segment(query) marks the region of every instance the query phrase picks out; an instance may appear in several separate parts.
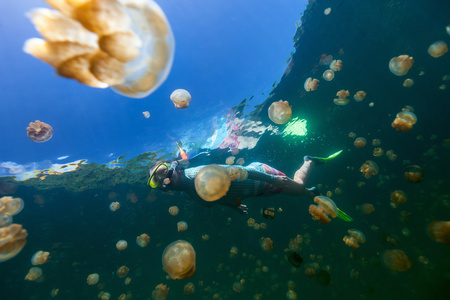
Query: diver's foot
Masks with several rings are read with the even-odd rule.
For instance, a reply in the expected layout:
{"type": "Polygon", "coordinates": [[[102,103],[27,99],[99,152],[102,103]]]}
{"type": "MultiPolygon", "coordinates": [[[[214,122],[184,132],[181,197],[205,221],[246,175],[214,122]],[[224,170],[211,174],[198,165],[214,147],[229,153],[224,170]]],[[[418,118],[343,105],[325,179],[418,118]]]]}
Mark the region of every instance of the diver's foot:
{"type": "Polygon", "coordinates": [[[312,161],[316,164],[314,165],[320,165],[325,163],[325,161],[319,158],[307,155],[305,156],[304,157],[304,161],[312,161]]]}
{"type": "Polygon", "coordinates": [[[311,192],[316,196],[320,196],[320,193],[318,188],[317,187],[313,187],[308,189],[307,190],[311,192]]]}

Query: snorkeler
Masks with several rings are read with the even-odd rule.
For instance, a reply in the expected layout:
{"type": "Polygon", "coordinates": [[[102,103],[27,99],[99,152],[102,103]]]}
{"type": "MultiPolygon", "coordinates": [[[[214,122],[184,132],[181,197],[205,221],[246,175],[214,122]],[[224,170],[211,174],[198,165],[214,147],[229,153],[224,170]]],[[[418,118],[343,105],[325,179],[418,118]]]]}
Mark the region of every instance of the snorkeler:
{"type": "MultiPolygon", "coordinates": [[[[206,165],[188,168],[183,168],[178,161],[161,160],[155,163],[150,167],[148,185],[153,188],[158,188],[165,190],[181,191],[192,199],[205,206],[211,206],[217,204],[228,206],[238,210],[244,214],[248,214],[248,210],[247,206],[241,203],[244,199],[257,196],[262,196],[278,194],[284,194],[296,196],[306,196],[312,198],[320,194],[316,187],[306,189],[306,185],[311,169],[316,165],[322,164],[329,160],[334,158],[342,152],[342,150],[326,158],[322,158],[309,156],[305,156],[302,166],[295,172],[294,179],[289,178],[283,173],[265,164],[257,162],[252,163],[247,166],[234,166],[247,171],[248,177],[244,180],[232,182],[225,196],[213,202],[208,202],[202,199],[196,192],[194,181],[197,174],[206,165]]],[[[226,165],[221,166],[225,168],[230,167],[226,165]]]]}

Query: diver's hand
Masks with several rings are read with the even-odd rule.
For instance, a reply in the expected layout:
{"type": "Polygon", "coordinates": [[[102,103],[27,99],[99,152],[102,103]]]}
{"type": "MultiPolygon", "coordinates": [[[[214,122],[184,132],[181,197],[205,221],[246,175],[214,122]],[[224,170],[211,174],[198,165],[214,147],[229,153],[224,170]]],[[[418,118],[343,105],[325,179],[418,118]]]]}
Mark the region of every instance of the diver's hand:
{"type": "Polygon", "coordinates": [[[289,186],[290,182],[293,180],[286,176],[281,176],[277,175],[276,177],[275,175],[275,181],[274,179],[273,185],[278,188],[284,188],[288,186],[289,186]]]}
{"type": "Polygon", "coordinates": [[[248,209],[246,205],[240,204],[238,207],[238,208],[240,211],[242,213],[247,215],[248,213],[248,209]]]}

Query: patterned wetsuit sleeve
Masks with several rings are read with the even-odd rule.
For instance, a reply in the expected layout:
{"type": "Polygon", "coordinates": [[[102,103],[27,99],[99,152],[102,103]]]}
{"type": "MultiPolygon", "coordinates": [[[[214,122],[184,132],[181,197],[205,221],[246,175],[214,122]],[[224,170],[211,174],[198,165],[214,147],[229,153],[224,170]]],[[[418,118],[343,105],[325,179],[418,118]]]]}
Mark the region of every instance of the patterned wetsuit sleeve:
{"type": "Polygon", "coordinates": [[[248,179],[260,181],[265,182],[272,184],[273,184],[275,180],[275,176],[258,171],[253,168],[249,167],[244,167],[248,172],[248,179]]]}

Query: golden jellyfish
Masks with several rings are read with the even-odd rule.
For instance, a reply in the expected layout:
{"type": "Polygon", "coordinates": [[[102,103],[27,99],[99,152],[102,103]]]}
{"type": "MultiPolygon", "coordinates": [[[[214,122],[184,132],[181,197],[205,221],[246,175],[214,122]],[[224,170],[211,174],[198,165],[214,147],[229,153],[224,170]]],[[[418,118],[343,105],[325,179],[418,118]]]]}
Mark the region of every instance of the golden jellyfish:
{"type": "Polygon", "coordinates": [[[102,300],[110,300],[111,296],[112,295],[108,292],[101,291],[98,296],[98,298],[100,298],[102,300]]]}
{"type": "Polygon", "coordinates": [[[170,96],[171,101],[172,101],[177,109],[183,109],[188,107],[191,100],[191,96],[189,92],[187,90],[181,89],[175,89],[170,96]]]}
{"type": "Polygon", "coordinates": [[[395,191],[391,193],[391,200],[393,203],[394,207],[396,207],[399,205],[407,202],[407,196],[403,191],[399,190],[395,190],[395,191]]]}
{"type": "Polygon", "coordinates": [[[278,102],[273,102],[270,106],[268,110],[268,115],[271,121],[272,121],[277,124],[285,124],[291,119],[292,115],[292,108],[289,104],[288,101],[279,100],[278,102]]]}
{"type": "Polygon", "coordinates": [[[38,267],[31,267],[29,271],[25,277],[25,280],[30,281],[34,281],[38,279],[38,278],[42,276],[42,269],[38,267]]]}
{"type": "Polygon", "coordinates": [[[356,148],[361,148],[365,147],[366,143],[366,139],[362,137],[360,137],[356,139],[355,138],[354,145],[356,148]]]}
{"type": "Polygon", "coordinates": [[[169,214],[173,216],[174,216],[178,215],[179,211],[179,208],[176,206],[171,206],[168,211],[169,211],[169,214]]]}
{"type": "Polygon", "coordinates": [[[443,41],[437,41],[429,46],[428,51],[428,52],[433,58],[437,58],[442,56],[448,52],[448,48],[446,43],[443,41]]]}
{"type": "Polygon", "coordinates": [[[158,284],[155,289],[152,293],[152,300],[166,300],[170,289],[165,285],[163,284],[158,284]]]}
{"type": "Polygon", "coordinates": [[[145,111],[141,113],[143,114],[145,118],[149,118],[150,117],[150,113],[148,111],[145,111]]]}
{"type": "Polygon", "coordinates": [[[97,273],[93,273],[88,275],[87,280],[86,280],[88,285],[96,285],[99,281],[99,274],[97,273]]]}
{"type": "Polygon", "coordinates": [[[379,139],[373,139],[372,141],[372,145],[376,147],[381,145],[381,140],[379,139]]]}
{"type": "Polygon", "coordinates": [[[241,180],[242,181],[247,179],[248,177],[248,171],[244,169],[240,169],[241,174],[239,178],[239,180],[241,180]]]}
{"type": "Polygon", "coordinates": [[[131,283],[131,279],[132,278],[129,277],[125,278],[124,283],[125,285],[129,285],[131,283]]]}
{"type": "Polygon", "coordinates": [[[402,250],[398,249],[393,249],[395,250],[386,250],[383,255],[382,257],[383,261],[387,267],[394,271],[397,271],[404,272],[409,270],[412,264],[407,255],[402,250]]]}
{"type": "Polygon", "coordinates": [[[364,203],[361,207],[362,212],[365,214],[370,214],[375,211],[375,209],[373,205],[369,203],[364,203]]]}
{"type": "Polygon", "coordinates": [[[191,282],[187,283],[184,287],[183,292],[185,295],[190,295],[194,293],[195,291],[195,285],[191,282]]]}
{"type": "Polygon", "coordinates": [[[32,256],[31,261],[32,265],[41,265],[46,263],[49,257],[50,252],[38,251],[32,256]]]}
{"type": "Polygon", "coordinates": [[[387,156],[389,160],[394,161],[397,159],[397,155],[395,154],[393,150],[389,150],[386,152],[386,156],[387,156]]]}
{"type": "Polygon", "coordinates": [[[144,233],[136,237],[136,243],[139,247],[146,248],[150,241],[150,236],[148,234],[144,233]]]}
{"type": "Polygon", "coordinates": [[[334,72],[342,70],[343,65],[341,60],[333,60],[330,64],[330,66],[329,66],[331,70],[336,71],[334,72]]]}
{"type": "Polygon", "coordinates": [[[237,293],[239,293],[243,290],[244,286],[239,282],[234,282],[233,285],[233,291],[237,293]]]}
{"type": "Polygon", "coordinates": [[[389,63],[389,68],[391,72],[395,75],[400,76],[402,76],[408,73],[409,69],[414,65],[414,61],[412,57],[410,57],[407,55],[400,55],[400,56],[392,58],[389,63]]]}
{"type": "Polygon", "coordinates": [[[348,135],[349,138],[355,138],[356,137],[356,133],[352,132],[351,131],[348,135]]]}
{"type": "Polygon", "coordinates": [[[181,221],[177,223],[177,228],[178,232],[183,232],[187,230],[188,226],[188,225],[185,221],[181,221]]]}
{"type": "Polygon", "coordinates": [[[25,42],[24,51],[54,67],[59,75],[76,80],[91,87],[104,88],[111,86],[114,92],[131,98],[142,98],[147,96],[159,87],[167,77],[172,65],[174,54],[174,39],[172,31],[166,17],[161,9],[154,1],[144,0],[137,0],[121,1],[117,0],[75,1],[60,1],[52,0],[48,3],[57,10],[42,8],[32,10],[28,15],[31,20],[44,39],[35,38],[29,39],[25,42]]]}
{"type": "Polygon", "coordinates": [[[122,266],[118,268],[116,273],[119,278],[125,278],[127,275],[129,271],[129,268],[126,266],[122,266]]]}
{"type": "Polygon", "coordinates": [[[52,137],[53,133],[53,130],[51,126],[45,123],[38,120],[34,121],[36,122],[31,122],[29,123],[29,127],[27,127],[27,135],[29,139],[35,142],[39,143],[48,141],[52,137]]]}
{"type": "Polygon", "coordinates": [[[369,178],[373,176],[373,175],[377,175],[379,171],[379,167],[378,166],[374,161],[368,160],[361,166],[360,170],[363,174],[365,178],[369,178]]]}
{"type": "Polygon", "coordinates": [[[177,240],[166,247],[163,253],[162,258],[163,269],[165,270],[172,279],[183,279],[191,277],[195,274],[196,270],[196,254],[193,247],[189,242],[182,240],[177,240]]]}
{"type": "Polygon", "coordinates": [[[430,235],[435,241],[446,244],[450,244],[450,221],[432,221],[428,226],[428,231],[430,235]]]}
{"type": "Polygon", "coordinates": [[[333,201],[329,198],[324,196],[317,196],[314,198],[314,202],[318,205],[310,205],[309,209],[309,213],[317,220],[322,223],[327,223],[331,222],[331,220],[328,216],[330,215],[333,219],[334,218],[336,217],[338,212],[337,207],[333,201]]]}
{"type": "Polygon", "coordinates": [[[415,114],[413,112],[409,111],[401,111],[403,112],[399,112],[396,116],[396,119],[392,122],[391,126],[397,130],[397,131],[401,131],[405,132],[411,130],[413,125],[417,122],[417,118],[415,114]]]}
{"type": "Polygon", "coordinates": [[[226,168],[229,175],[231,182],[234,182],[240,178],[241,174],[241,169],[237,167],[231,166],[226,168]]]}
{"type": "Polygon", "coordinates": [[[358,91],[353,97],[355,101],[360,102],[364,100],[366,96],[366,92],[362,91],[358,91]]]}
{"type": "Polygon", "coordinates": [[[20,198],[14,198],[10,196],[5,196],[1,198],[0,199],[0,214],[5,214],[11,216],[17,215],[17,214],[21,212],[24,207],[24,203],[22,199],[20,198]]]}
{"type": "Polygon", "coordinates": [[[209,240],[209,235],[207,234],[203,234],[202,236],[202,240],[205,241],[209,240]]]}
{"type": "Polygon", "coordinates": [[[411,166],[406,167],[404,174],[405,179],[409,182],[412,183],[418,183],[422,181],[425,175],[425,171],[419,166],[415,165],[411,165],[411,166]]]}
{"type": "Polygon", "coordinates": [[[311,278],[315,276],[315,269],[311,266],[307,266],[305,269],[305,274],[309,277],[311,278]]]}
{"type": "Polygon", "coordinates": [[[364,234],[360,231],[355,229],[349,229],[348,232],[349,236],[344,236],[343,240],[345,243],[347,245],[353,248],[353,249],[357,249],[360,247],[359,243],[365,243],[366,239],[364,234]]]}
{"type": "Polygon", "coordinates": [[[8,260],[16,256],[22,249],[26,243],[27,231],[24,229],[22,229],[22,225],[18,224],[12,224],[6,227],[0,228],[0,263],[8,260]]]}
{"type": "Polygon", "coordinates": [[[373,152],[373,156],[378,157],[383,156],[384,154],[384,150],[382,148],[378,147],[376,148],[374,148],[373,152]]]}
{"type": "Polygon", "coordinates": [[[253,227],[255,224],[255,219],[251,218],[250,217],[247,221],[247,225],[250,227],[253,227]]]}
{"type": "Polygon", "coordinates": [[[116,244],[116,248],[120,251],[122,251],[126,249],[128,244],[127,245],[127,241],[123,240],[119,240],[116,244]]]}
{"type": "Polygon", "coordinates": [[[318,79],[314,79],[310,77],[305,81],[304,85],[304,89],[308,92],[311,91],[315,91],[317,89],[319,80],[318,79]]]}
{"type": "Polygon", "coordinates": [[[291,290],[288,290],[286,294],[286,299],[291,300],[297,300],[298,298],[298,297],[295,291],[291,290]]]}
{"type": "Polygon", "coordinates": [[[327,55],[326,53],[322,53],[324,54],[321,54],[319,61],[319,65],[326,66],[327,66],[332,62],[333,58],[333,56],[331,55],[327,55]]]}
{"type": "Polygon", "coordinates": [[[413,79],[407,78],[409,79],[407,79],[403,82],[403,86],[409,88],[413,86],[414,84],[414,83],[413,79]]]}
{"type": "Polygon", "coordinates": [[[111,204],[110,202],[109,209],[114,212],[115,211],[119,209],[120,207],[120,203],[118,202],[112,202],[111,204]]]}
{"type": "Polygon", "coordinates": [[[262,237],[264,238],[261,238],[261,247],[264,251],[268,252],[272,251],[274,246],[273,242],[270,238],[266,237],[267,238],[262,237]]]}
{"type": "Polygon", "coordinates": [[[230,257],[233,257],[237,255],[238,253],[238,248],[234,246],[233,245],[230,249],[230,257]]]}
{"type": "Polygon", "coordinates": [[[325,71],[324,72],[322,76],[324,80],[329,81],[333,80],[334,78],[334,71],[329,69],[325,71]]]}
{"type": "Polygon", "coordinates": [[[224,196],[227,192],[230,186],[231,182],[228,173],[226,169],[220,166],[216,165],[210,165],[205,167],[196,175],[195,180],[195,188],[198,195],[203,199],[208,202],[217,200],[224,196]]]}
{"type": "Polygon", "coordinates": [[[234,164],[235,160],[235,156],[230,156],[226,158],[225,162],[227,165],[231,165],[234,164]]]}
{"type": "Polygon", "coordinates": [[[0,214],[0,228],[9,226],[12,222],[12,216],[4,214],[0,214]]]}
{"type": "Polygon", "coordinates": [[[237,158],[236,164],[240,165],[244,165],[245,163],[245,162],[244,158],[239,158],[238,160],[237,158]]]}
{"type": "Polygon", "coordinates": [[[341,90],[337,92],[336,96],[340,97],[333,100],[336,105],[343,106],[348,104],[349,103],[349,99],[347,97],[350,95],[348,90],[341,90]]]}
{"type": "Polygon", "coordinates": [[[324,11],[324,15],[329,15],[331,12],[331,8],[329,7],[330,8],[326,8],[324,11]]]}

